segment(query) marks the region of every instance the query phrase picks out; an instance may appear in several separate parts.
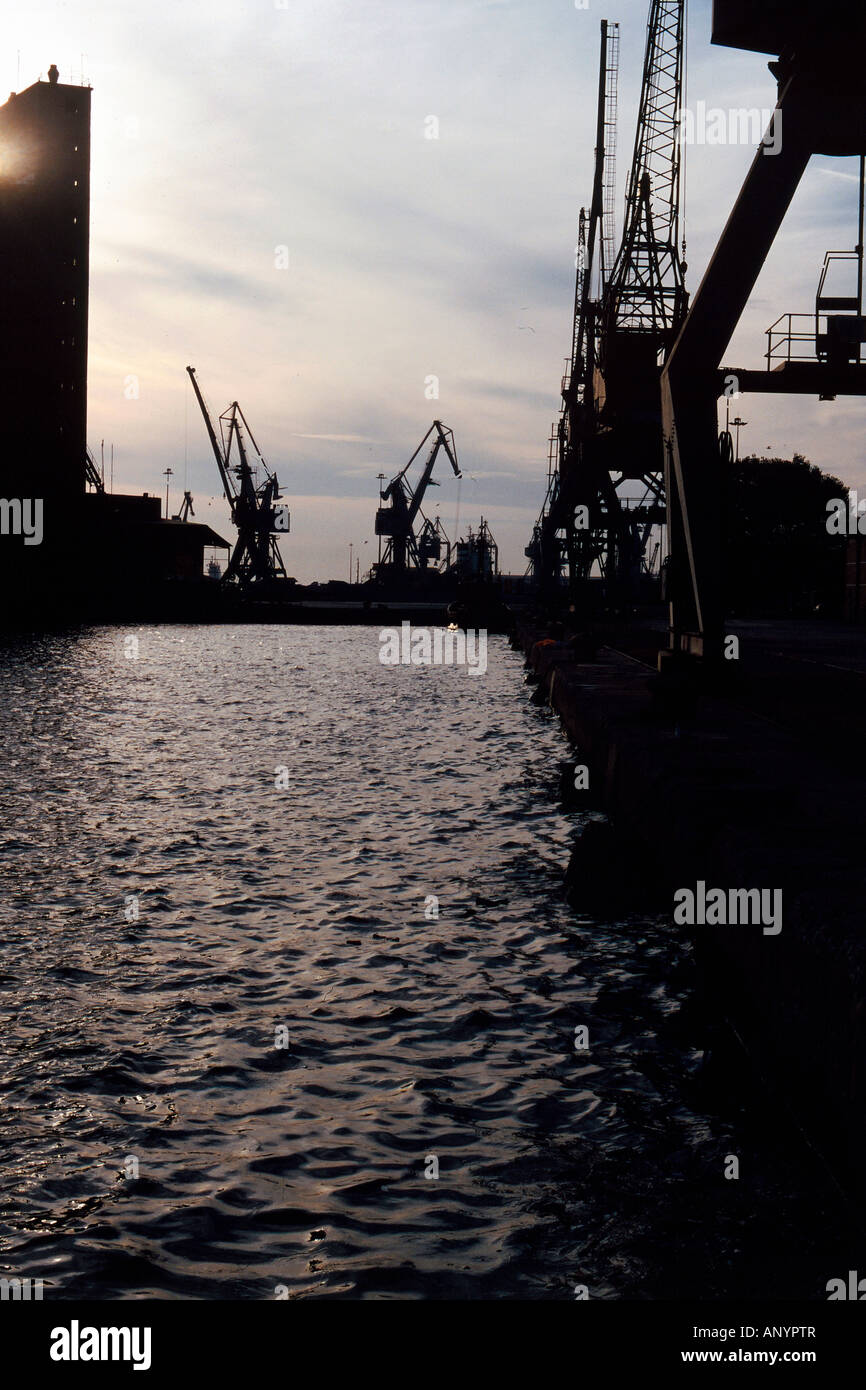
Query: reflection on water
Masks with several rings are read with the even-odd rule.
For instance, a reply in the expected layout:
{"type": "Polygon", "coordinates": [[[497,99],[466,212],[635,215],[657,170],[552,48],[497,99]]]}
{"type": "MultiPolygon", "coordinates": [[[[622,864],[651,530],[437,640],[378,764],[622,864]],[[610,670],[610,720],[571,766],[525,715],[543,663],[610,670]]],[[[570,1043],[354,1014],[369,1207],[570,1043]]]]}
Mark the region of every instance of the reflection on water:
{"type": "Polygon", "coordinates": [[[2,715],[0,1057],[3,1116],[0,1252],[2,1271],[46,1279],[45,1297],[273,1297],[279,1285],[292,1296],[571,1298],[581,1282],[595,1298],[821,1296],[845,1245],[838,1214],[824,1212],[821,1182],[773,1129],[701,1079],[689,949],[664,918],[604,921],[576,916],[561,898],[562,873],[579,817],[561,810],[555,797],[564,744],[549,715],[527,703],[520,658],[492,637],[483,679],[458,668],[381,666],[375,629],[139,628],[137,659],[117,629],[17,642],[0,653],[2,715]],[[741,1155],[741,1181],[724,1181],[724,1156],[741,1155]],[[574,1049],[577,1026],[589,1027],[589,1052],[574,1049]]]}

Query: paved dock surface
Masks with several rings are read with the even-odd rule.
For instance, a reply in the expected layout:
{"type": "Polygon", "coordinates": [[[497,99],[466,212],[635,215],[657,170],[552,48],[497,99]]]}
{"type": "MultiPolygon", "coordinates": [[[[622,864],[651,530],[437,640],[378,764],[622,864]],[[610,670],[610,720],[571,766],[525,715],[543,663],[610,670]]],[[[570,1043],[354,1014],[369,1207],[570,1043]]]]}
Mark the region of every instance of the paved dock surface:
{"type": "Polygon", "coordinates": [[[606,812],[637,873],[645,863],[657,875],[674,913],[674,891],[704,882],[708,888],[782,890],[782,931],[766,933],[760,924],[683,927],[692,933],[715,998],[759,1066],[847,1190],[866,1201],[862,1156],[866,1130],[866,930],[866,867],[861,820],[866,771],[866,632],[835,623],[754,621],[730,624],[740,640],[740,657],[721,689],[700,694],[693,707],[668,706],[651,661],[665,638],[660,624],[647,623],[613,634],[594,653],[584,640],[569,644],[525,623],[517,632],[542,693],[559,716],[590,776],[592,799],[606,812]]]}

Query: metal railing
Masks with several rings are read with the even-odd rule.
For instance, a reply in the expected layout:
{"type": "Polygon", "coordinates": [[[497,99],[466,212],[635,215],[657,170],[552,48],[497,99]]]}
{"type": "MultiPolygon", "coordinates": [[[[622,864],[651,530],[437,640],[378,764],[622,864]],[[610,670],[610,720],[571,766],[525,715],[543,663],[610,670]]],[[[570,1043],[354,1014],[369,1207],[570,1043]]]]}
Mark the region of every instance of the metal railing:
{"type": "Polygon", "coordinates": [[[767,350],[765,355],[768,371],[787,363],[801,361],[817,362],[827,360],[833,341],[845,342],[832,334],[829,325],[831,319],[838,325],[839,320],[851,323],[851,336],[847,341],[850,353],[849,361],[860,362],[861,356],[858,341],[861,332],[859,315],[833,314],[825,312],[783,314],[767,331],[767,350]]]}
{"type": "Polygon", "coordinates": [[[860,361],[862,282],[862,265],[859,251],[828,251],[825,255],[813,312],[783,314],[767,331],[768,345],[766,355],[768,371],[788,361],[825,361],[835,345],[842,346],[847,341],[854,361],[860,361]],[[828,296],[826,292],[828,278],[833,268],[845,263],[855,266],[857,273],[856,294],[828,296]],[[850,327],[850,332],[844,336],[838,331],[850,327]],[[832,318],[834,328],[829,327],[832,318]]]}
{"type": "Polygon", "coordinates": [[[819,316],[814,313],[788,313],[781,315],[767,331],[767,345],[766,358],[768,370],[790,361],[817,361],[817,337],[820,330],[819,316]]]}

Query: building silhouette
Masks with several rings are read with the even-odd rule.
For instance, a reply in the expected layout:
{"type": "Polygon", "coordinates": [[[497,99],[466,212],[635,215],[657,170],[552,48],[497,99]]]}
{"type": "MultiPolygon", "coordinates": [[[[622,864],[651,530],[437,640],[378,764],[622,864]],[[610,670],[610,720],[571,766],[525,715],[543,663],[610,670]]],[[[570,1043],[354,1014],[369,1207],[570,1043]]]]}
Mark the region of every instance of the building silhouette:
{"type": "Polygon", "coordinates": [[[47,78],[10,97],[0,110],[0,401],[6,446],[0,459],[1,495],[34,494],[45,498],[46,543],[54,541],[63,522],[63,509],[84,491],[87,407],[88,296],[89,276],[90,88],[60,83],[53,64],[47,78]]]}
{"type": "Polygon", "coordinates": [[[53,63],[47,76],[0,105],[0,549],[0,625],[18,615],[26,621],[133,616],[146,607],[153,617],[177,603],[177,593],[165,594],[165,582],[201,578],[204,547],[229,545],[206,525],[163,519],[157,495],[107,494],[93,465],[87,465],[87,400],[91,88],[62,83],[53,63]],[[34,502],[41,506],[41,538],[38,544],[16,532],[16,523],[34,502]]]}

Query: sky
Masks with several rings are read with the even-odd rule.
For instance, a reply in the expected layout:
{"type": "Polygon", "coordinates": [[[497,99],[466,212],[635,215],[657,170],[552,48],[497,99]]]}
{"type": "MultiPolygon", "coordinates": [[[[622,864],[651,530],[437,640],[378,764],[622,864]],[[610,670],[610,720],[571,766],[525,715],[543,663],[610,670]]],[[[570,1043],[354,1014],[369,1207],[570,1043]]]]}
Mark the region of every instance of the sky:
{"type": "MultiPolygon", "coordinates": [[[[453,429],[464,478],[459,484],[443,461],[429,506],[452,539],[485,516],[498,540],[503,569],[524,572],[524,549],[545,494],[549,436],[570,336],[577,218],[591,191],[600,19],[620,23],[618,233],[640,88],[649,0],[411,0],[149,0],[30,0],[6,17],[0,91],[22,90],[57,64],[61,81],[93,86],[89,442],[97,460],[114,445],[114,490],[162,492],[171,467],[171,511],[190,488],[197,518],[232,536],[203,424],[184,368],[191,363],[215,415],[238,399],[290,507],[292,534],[281,546],[289,574],[303,581],[348,576],[350,542],[363,572],[376,557],[373,527],[380,471],[390,478],[408,459],[436,417],[453,429]]],[[[766,330],[782,313],[811,309],[824,253],[856,243],[856,161],[814,158],[725,358],[725,365],[762,367],[766,330]]],[[[859,402],[751,396],[739,399],[742,451],[789,457],[796,452],[866,491],[859,402]]],[[[689,0],[686,108],[771,108],[776,96],[766,57],[710,45],[710,0],[689,0]]],[[[694,292],[754,154],[752,143],[687,146],[685,187],[688,287],[694,292]]]]}

